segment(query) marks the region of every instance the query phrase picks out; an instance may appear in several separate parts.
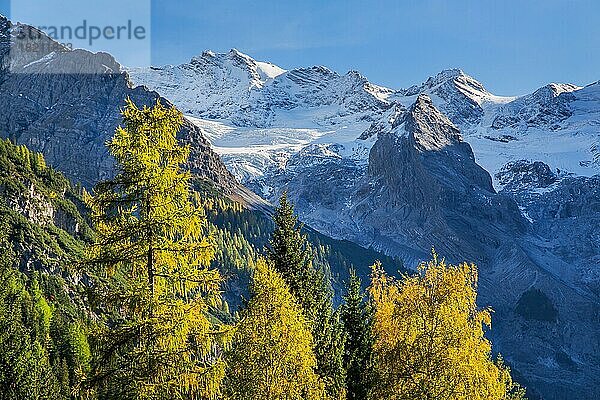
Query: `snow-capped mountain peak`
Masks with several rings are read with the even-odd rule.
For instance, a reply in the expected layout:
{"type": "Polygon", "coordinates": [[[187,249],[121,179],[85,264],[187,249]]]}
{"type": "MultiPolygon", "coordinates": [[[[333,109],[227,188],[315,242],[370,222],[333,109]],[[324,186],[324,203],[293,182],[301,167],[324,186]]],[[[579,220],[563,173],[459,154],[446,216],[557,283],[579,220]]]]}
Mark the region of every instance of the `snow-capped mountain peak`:
{"type": "Polygon", "coordinates": [[[600,97],[600,85],[589,85],[583,88],[572,84],[551,83],[528,95],[517,97],[499,97],[487,90],[483,84],[460,69],[444,70],[407,89],[391,89],[373,84],[357,70],[341,74],[324,66],[303,67],[286,70],[269,63],[257,61],[235,49],[226,53],[204,52],[187,64],[130,71],[134,83],[143,84],[169,98],[187,115],[204,120],[217,120],[225,126],[212,133],[215,124],[204,124],[208,135],[215,137],[213,143],[231,165],[244,154],[244,163],[234,166],[237,176],[244,181],[263,174],[266,168],[282,165],[302,148],[313,143],[321,145],[342,144],[341,154],[348,154],[353,162],[364,163],[374,140],[382,133],[400,132],[408,107],[423,100],[418,95],[427,95],[433,107],[449,119],[473,148],[478,162],[494,176],[507,162],[527,158],[540,160],[555,168],[583,175],[594,174],[600,162],[600,139],[597,132],[600,97]]]}
{"type": "Polygon", "coordinates": [[[446,99],[451,94],[461,94],[480,106],[484,101],[488,101],[497,97],[487,91],[485,87],[478,81],[472,77],[466,74],[459,68],[444,70],[435,75],[430,77],[423,83],[419,85],[415,85],[405,90],[403,96],[414,96],[420,93],[425,93],[434,95],[437,94],[446,99]]]}
{"type": "Polygon", "coordinates": [[[156,68],[131,69],[129,73],[135,83],[145,85],[168,97],[187,114],[193,117],[231,121],[234,125],[259,127],[292,126],[299,120],[303,121],[310,120],[312,126],[348,125],[361,121],[373,121],[391,105],[388,99],[395,91],[371,83],[360,73],[352,71],[342,75],[324,66],[316,66],[292,69],[287,71],[273,64],[257,61],[233,48],[227,53],[204,52],[186,64],[156,68]]]}
{"type": "Polygon", "coordinates": [[[405,91],[404,95],[409,96],[415,95],[424,91],[433,89],[436,87],[449,81],[453,81],[457,78],[464,75],[464,72],[460,69],[455,68],[453,69],[449,69],[443,70],[433,76],[428,77],[426,81],[418,85],[414,85],[409,88],[405,91]]]}
{"type": "Polygon", "coordinates": [[[582,87],[573,84],[567,83],[550,83],[545,87],[551,90],[554,94],[556,96],[560,95],[562,93],[568,93],[572,92],[576,90],[582,89],[582,87]]]}
{"type": "Polygon", "coordinates": [[[393,98],[405,105],[413,103],[419,94],[426,94],[430,96],[435,106],[443,112],[456,124],[460,125],[464,123],[475,124],[479,122],[483,114],[483,104],[488,102],[497,101],[497,97],[487,91],[482,84],[459,69],[450,69],[442,71],[434,76],[430,77],[423,83],[398,92],[393,98]]]}
{"type": "MultiPolygon", "coordinates": [[[[144,85],[160,93],[174,102],[185,114],[212,119],[226,119],[237,120],[239,124],[248,123],[248,110],[255,109],[254,100],[261,89],[278,76],[284,74],[285,70],[273,64],[257,61],[236,49],[232,49],[226,53],[217,53],[209,50],[191,59],[189,63],[174,66],[135,68],[127,70],[134,83],[144,85]]],[[[269,112],[266,110],[262,112],[251,112],[251,119],[259,120],[258,125],[269,119],[269,112]]]]}
{"type": "Polygon", "coordinates": [[[550,83],[538,89],[532,93],[518,98],[499,108],[498,112],[491,124],[492,129],[502,129],[508,127],[520,130],[526,130],[531,127],[545,127],[550,130],[555,130],[559,128],[559,124],[571,116],[572,112],[568,104],[577,98],[574,93],[582,88],[572,84],[554,83],[550,83]]]}
{"type": "MultiPolygon", "coordinates": [[[[199,72],[203,72],[207,70],[220,70],[224,73],[235,74],[237,72],[247,74],[249,88],[260,88],[270,79],[284,72],[280,67],[267,63],[259,63],[251,57],[234,48],[226,53],[216,53],[210,50],[205,51],[199,56],[193,57],[188,65],[196,68],[199,72]]],[[[178,67],[183,67],[187,64],[185,64],[178,67]]]]}

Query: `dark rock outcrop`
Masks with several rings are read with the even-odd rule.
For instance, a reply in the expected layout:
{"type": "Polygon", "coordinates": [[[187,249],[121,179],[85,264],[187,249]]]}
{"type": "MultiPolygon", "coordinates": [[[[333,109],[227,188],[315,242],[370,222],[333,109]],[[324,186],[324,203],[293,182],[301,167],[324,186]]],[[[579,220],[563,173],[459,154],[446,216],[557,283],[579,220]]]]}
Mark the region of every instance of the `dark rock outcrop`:
{"type": "Polygon", "coordinates": [[[520,160],[508,163],[496,174],[499,184],[502,185],[504,191],[513,192],[524,190],[538,189],[547,188],[557,182],[558,178],[548,165],[540,161],[530,162],[526,160],[520,160]]]}
{"type": "MultiPolygon", "coordinates": [[[[105,53],[93,53],[83,50],[69,50],[55,51],[58,45],[42,33],[24,35],[20,32],[34,30],[26,25],[15,25],[0,15],[0,111],[0,134],[43,154],[49,164],[58,169],[74,182],[90,187],[100,180],[109,177],[113,172],[113,161],[104,145],[121,121],[120,110],[129,96],[139,106],[152,105],[160,98],[158,94],[143,87],[133,87],[127,75],[113,57],[105,53]],[[46,51],[27,52],[22,40],[29,40],[39,44],[38,48],[46,51]]],[[[190,168],[198,179],[210,182],[227,194],[236,196],[240,193],[251,201],[262,202],[238,184],[196,126],[186,120],[179,134],[182,141],[191,144],[190,168]]]]}

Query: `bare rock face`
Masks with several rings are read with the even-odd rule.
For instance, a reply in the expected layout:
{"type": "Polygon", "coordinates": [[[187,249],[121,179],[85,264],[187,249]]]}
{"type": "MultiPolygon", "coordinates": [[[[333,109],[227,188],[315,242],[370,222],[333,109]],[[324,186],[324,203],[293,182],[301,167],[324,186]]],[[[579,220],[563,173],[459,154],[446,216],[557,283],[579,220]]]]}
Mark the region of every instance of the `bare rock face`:
{"type": "MultiPolygon", "coordinates": [[[[276,188],[285,188],[293,196],[303,220],[331,236],[355,241],[401,257],[410,265],[427,257],[434,245],[440,253],[459,260],[482,261],[490,248],[500,245],[503,236],[522,234],[526,229],[526,221],[521,215],[516,203],[506,196],[495,193],[489,174],[476,164],[471,148],[462,138],[458,129],[448,118],[435,108],[427,95],[420,95],[409,109],[396,116],[390,129],[379,132],[377,140],[370,152],[368,166],[356,164],[342,157],[318,157],[315,151],[304,151],[291,158],[286,169],[274,172],[268,181],[276,188]]],[[[269,198],[276,199],[279,191],[274,191],[269,198]]]]}
{"type": "Polygon", "coordinates": [[[503,188],[504,191],[515,192],[523,190],[540,189],[547,188],[557,182],[558,178],[548,165],[540,161],[530,162],[526,160],[519,160],[507,163],[496,175],[499,183],[503,188]]]}
{"type": "Polygon", "coordinates": [[[513,198],[518,204],[522,212],[531,223],[530,230],[538,240],[532,240],[530,248],[541,256],[549,256],[554,262],[548,262],[548,268],[563,280],[597,298],[600,298],[600,272],[597,267],[600,260],[600,235],[597,228],[600,223],[600,176],[588,177],[564,176],[550,170],[549,166],[539,161],[521,161],[507,164],[502,168],[500,181],[504,184],[502,191],[513,198]]]}
{"type": "MultiPolygon", "coordinates": [[[[49,51],[57,44],[43,34],[34,35],[35,41],[45,43],[38,48],[48,50],[44,53],[23,51],[15,42],[21,31],[35,29],[24,25],[14,25],[0,15],[0,111],[0,134],[43,154],[49,164],[61,171],[74,182],[90,187],[100,180],[108,178],[113,172],[113,158],[108,154],[105,144],[121,121],[120,110],[129,96],[137,105],[153,105],[160,96],[144,87],[133,87],[127,75],[113,57],[105,53],[92,53],[82,50],[49,51]]],[[[211,149],[209,143],[197,127],[187,121],[179,134],[182,141],[192,144],[190,166],[197,178],[215,184],[227,194],[245,192],[211,149]]],[[[168,100],[162,99],[163,103],[169,104],[168,100]]]]}
{"type": "Polygon", "coordinates": [[[398,122],[391,132],[382,133],[371,150],[367,177],[358,190],[363,199],[357,202],[363,205],[352,211],[353,216],[363,220],[368,225],[374,226],[378,236],[414,249],[426,256],[434,245],[443,254],[457,259],[478,260],[486,253],[486,246],[498,242],[492,231],[479,230],[478,226],[484,221],[489,224],[504,224],[507,234],[524,231],[524,223],[515,204],[506,197],[495,193],[488,173],[476,164],[470,146],[463,141],[457,128],[434,107],[428,96],[422,94],[398,122]],[[393,218],[382,218],[384,213],[390,213],[393,218]],[[384,220],[384,226],[378,225],[384,220]],[[367,202],[371,205],[365,208],[367,202]]]}

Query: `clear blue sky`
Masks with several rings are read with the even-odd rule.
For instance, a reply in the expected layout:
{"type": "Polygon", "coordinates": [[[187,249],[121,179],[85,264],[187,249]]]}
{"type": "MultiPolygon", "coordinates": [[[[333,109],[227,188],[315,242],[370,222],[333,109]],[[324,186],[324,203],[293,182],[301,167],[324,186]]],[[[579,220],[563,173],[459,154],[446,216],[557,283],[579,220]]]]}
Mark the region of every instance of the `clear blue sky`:
{"type": "MultiPolygon", "coordinates": [[[[320,64],[341,72],[351,69],[359,70],[373,82],[397,88],[416,83],[444,68],[459,67],[480,80],[493,92],[503,95],[523,94],[552,81],[586,84],[600,79],[600,1],[515,0],[425,0],[415,1],[393,0],[323,0],[271,1],[219,0],[201,1],[185,0],[163,1],[153,0],[152,5],[152,59],[154,64],[172,64],[184,62],[206,49],[222,52],[234,47],[260,60],[269,61],[286,68],[320,64]]],[[[8,0],[0,0],[0,11],[7,13],[8,0]]]]}

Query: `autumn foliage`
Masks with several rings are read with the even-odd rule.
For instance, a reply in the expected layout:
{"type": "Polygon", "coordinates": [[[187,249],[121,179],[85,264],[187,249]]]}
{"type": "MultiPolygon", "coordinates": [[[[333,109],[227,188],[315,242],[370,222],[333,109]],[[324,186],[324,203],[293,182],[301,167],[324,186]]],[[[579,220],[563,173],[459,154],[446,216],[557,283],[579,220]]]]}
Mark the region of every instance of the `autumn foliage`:
{"type": "Polygon", "coordinates": [[[484,329],[491,326],[491,310],[477,308],[477,269],[473,264],[447,265],[444,260],[439,260],[434,251],[433,260],[419,267],[418,273],[398,280],[388,276],[380,265],[374,265],[372,273],[372,282],[369,290],[375,309],[373,325],[374,343],[373,347],[376,378],[376,384],[370,397],[374,399],[425,399],[472,400],[517,399],[522,397],[522,391],[513,383],[509,371],[500,358],[494,360],[491,351],[491,343],[484,335],[484,329]]]}
{"type": "Polygon", "coordinates": [[[252,282],[252,296],[237,326],[232,348],[228,356],[227,387],[230,398],[237,400],[253,399],[262,400],[292,400],[311,399],[318,400],[327,398],[322,380],[316,373],[317,363],[313,350],[313,338],[301,307],[292,295],[280,274],[262,260],[257,263],[252,282]]]}

